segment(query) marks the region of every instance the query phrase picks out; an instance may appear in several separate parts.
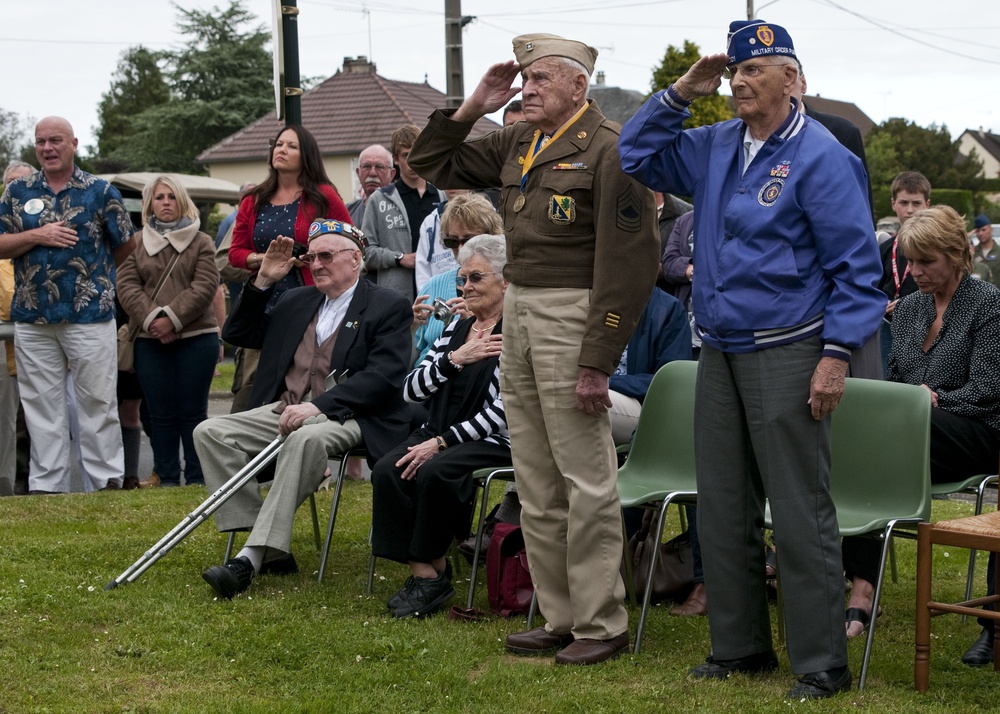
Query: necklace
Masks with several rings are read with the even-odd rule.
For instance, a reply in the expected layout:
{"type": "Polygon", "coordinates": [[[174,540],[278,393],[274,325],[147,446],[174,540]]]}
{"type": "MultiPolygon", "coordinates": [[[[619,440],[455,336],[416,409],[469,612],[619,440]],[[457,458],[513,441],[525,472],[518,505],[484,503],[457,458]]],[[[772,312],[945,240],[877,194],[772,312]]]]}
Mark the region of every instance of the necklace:
{"type": "Polygon", "coordinates": [[[482,328],[478,328],[473,325],[472,330],[477,333],[487,332],[493,328],[497,323],[495,322],[488,326],[482,328]]]}

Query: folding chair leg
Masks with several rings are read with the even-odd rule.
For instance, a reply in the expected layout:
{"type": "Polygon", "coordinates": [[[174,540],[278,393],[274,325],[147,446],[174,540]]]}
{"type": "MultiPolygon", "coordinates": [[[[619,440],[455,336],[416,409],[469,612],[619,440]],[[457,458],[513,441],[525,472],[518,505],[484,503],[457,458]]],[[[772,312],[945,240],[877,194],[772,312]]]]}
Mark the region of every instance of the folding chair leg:
{"type": "Polygon", "coordinates": [[[472,609],[479,567],[479,556],[482,546],[482,541],[484,534],[484,527],[488,509],[490,488],[494,477],[502,471],[507,472],[511,469],[499,469],[488,474],[482,485],[482,492],[474,552],[471,566],[469,590],[466,603],[466,609],[472,609]]]}
{"type": "Polygon", "coordinates": [[[890,540],[889,547],[889,552],[891,572],[892,582],[897,585],[898,581],[897,562],[894,540],[890,540]]]}
{"type": "Polygon", "coordinates": [[[628,548],[628,540],[624,515],[622,511],[622,522],[621,520],[623,539],[623,554],[622,558],[625,571],[625,585],[628,598],[634,608],[637,604],[633,575],[633,565],[628,548]]]}
{"type": "MultiPolygon", "coordinates": [[[[337,480],[332,501],[326,537],[321,550],[321,558],[318,576],[318,582],[322,582],[324,577],[329,554],[330,547],[345,476],[349,451],[342,458],[337,480]]],[[[318,525],[316,521],[315,510],[315,506],[313,501],[314,526],[316,530],[317,545],[319,541],[318,525]]]]}
{"type": "Polygon", "coordinates": [[[228,539],[223,561],[224,563],[229,561],[231,558],[235,539],[236,531],[230,531],[228,535],[228,539]]]}
{"type": "Polygon", "coordinates": [[[877,620],[877,615],[884,581],[887,562],[893,535],[893,530],[897,522],[892,520],[886,527],[883,537],[883,542],[880,560],[878,578],[876,583],[872,606],[872,614],[869,624],[861,672],[858,681],[857,690],[862,690],[865,684],[870,660],[877,620]]]}
{"type": "MultiPolygon", "coordinates": [[[[652,596],[654,576],[656,569],[659,547],[654,547],[651,552],[650,563],[647,575],[647,580],[638,624],[633,652],[638,654],[640,650],[645,623],[652,596]]],[[[658,513],[655,544],[658,544],[662,538],[668,508],[671,502],[672,494],[663,501],[658,513]]]]}
{"type": "Polygon", "coordinates": [[[527,619],[527,629],[532,629],[532,625],[534,617],[537,612],[537,593],[533,591],[532,597],[529,608],[527,619]]]}
{"type": "MultiPolygon", "coordinates": [[[[370,554],[368,571],[365,594],[369,596],[372,594],[375,566],[375,558],[374,553],[370,554]]],[[[370,530],[368,541],[370,549],[371,548],[373,527],[370,530]]]]}
{"type": "Polygon", "coordinates": [[[309,495],[309,500],[312,520],[314,540],[317,550],[321,550],[322,546],[320,535],[319,523],[315,498],[315,493],[309,495]]]}

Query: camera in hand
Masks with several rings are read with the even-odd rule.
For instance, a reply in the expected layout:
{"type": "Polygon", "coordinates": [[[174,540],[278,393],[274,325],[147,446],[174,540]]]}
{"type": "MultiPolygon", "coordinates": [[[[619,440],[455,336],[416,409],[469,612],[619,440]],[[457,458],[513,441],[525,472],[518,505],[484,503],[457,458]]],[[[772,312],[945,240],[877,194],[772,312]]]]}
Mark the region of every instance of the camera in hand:
{"type": "Polygon", "coordinates": [[[447,302],[440,298],[436,298],[431,305],[432,309],[431,316],[440,320],[447,326],[452,321],[454,314],[447,302]]]}

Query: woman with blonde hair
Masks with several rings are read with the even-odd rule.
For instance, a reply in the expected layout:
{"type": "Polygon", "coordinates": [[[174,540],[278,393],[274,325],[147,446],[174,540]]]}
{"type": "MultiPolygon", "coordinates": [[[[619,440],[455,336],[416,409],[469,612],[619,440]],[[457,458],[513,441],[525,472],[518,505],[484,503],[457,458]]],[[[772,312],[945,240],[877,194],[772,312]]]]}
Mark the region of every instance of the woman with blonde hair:
{"type": "Polygon", "coordinates": [[[154,473],[144,485],[180,485],[179,443],[183,447],[185,484],[205,483],[192,438],[194,427],[207,417],[207,401],[219,349],[219,327],[212,304],[220,281],[214,258],[214,240],[200,230],[199,215],[186,190],[174,176],[162,175],[153,179],[143,190],[142,218],[144,225],[135,249],[118,271],[118,297],[128,315],[132,331],[137,331],[134,352],[135,370],[150,412],[151,440],[154,457],[154,473]]]}

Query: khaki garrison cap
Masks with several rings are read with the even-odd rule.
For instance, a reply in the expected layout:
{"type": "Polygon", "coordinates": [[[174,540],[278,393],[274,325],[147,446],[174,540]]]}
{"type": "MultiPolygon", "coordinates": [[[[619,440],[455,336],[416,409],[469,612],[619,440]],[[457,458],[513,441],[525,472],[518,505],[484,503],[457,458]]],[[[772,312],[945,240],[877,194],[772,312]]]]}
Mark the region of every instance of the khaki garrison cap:
{"type": "Polygon", "coordinates": [[[593,73],[598,51],[594,48],[578,41],[566,39],[552,34],[538,33],[518,36],[513,41],[513,50],[517,61],[522,70],[536,60],[550,56],[564,57],[577,61],[585,67],[589,74],[593,73]]]}

